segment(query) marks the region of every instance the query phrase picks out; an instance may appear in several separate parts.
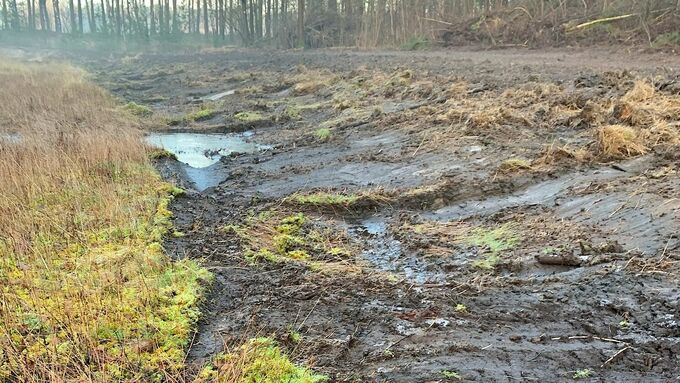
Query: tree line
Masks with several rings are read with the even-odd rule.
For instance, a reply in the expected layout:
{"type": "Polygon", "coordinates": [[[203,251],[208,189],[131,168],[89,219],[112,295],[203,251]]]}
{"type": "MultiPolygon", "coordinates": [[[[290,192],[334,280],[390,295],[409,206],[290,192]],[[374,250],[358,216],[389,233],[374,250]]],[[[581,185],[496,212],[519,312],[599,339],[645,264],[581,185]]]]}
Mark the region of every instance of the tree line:
{"type": "Polygon", "coordinates": [[[538,25],[550,18],[555,25],[575,17],[584,19],[619,12],[635,12],[653,17],[666,7],[679,7],[680,0],[617,1],[601,0],[2,0],[0,30],[17,32],[109,36],[126,40],[173,40],[193,36],[218,42],[224,42],[248,46],[265,45],[288,48],[299,47],[398,45],[416,39],[435,39],[438,31],[448,29],[457,20],[480,17],[480,23],[470,24],[470,28],[480,27],[484,15],[504,12],[510,24],[519,15],[538,25]]]}

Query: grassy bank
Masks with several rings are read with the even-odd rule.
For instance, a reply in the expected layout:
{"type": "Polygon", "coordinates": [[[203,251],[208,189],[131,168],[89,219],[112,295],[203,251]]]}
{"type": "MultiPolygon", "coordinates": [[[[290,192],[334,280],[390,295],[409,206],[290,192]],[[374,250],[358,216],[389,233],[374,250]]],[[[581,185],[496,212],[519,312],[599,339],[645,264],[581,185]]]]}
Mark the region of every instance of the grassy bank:
{"type": "Polygon", "coordinates": [[[0,343],[0,381],[159,381],[181,368],[193,326],[198,316],[197,303],[210,276],[193,261],[172,262],[165,254],[161,245],[162,238],[171,225],[170,202],[180,191],[163,182],[149,163],[136,119],[121,110],[107,93],[86,80],[81,72],[69,66],[0,62],[0,130],[0,343]]]}
{"type": "Polygon", "coordinates": [[[222,353],[202,369],[198,377],[187,377],[185,357],[199,313],[198,305],[212,276],[192,260],[172,261],[162,248],[163,237],[172,229],[171,201],[184,192],[162,181],[148,159],[158,154],[143,144],[140,119],[100,88],[87,81],[84,73],[70,66],[54,64],[34,64],[0,61],[0,82],[5,86],[0,96],[0,382],[190,382],[320,382],[325,378],[293,364],[270,338],[248,340],[231,352],[222,353]]]}

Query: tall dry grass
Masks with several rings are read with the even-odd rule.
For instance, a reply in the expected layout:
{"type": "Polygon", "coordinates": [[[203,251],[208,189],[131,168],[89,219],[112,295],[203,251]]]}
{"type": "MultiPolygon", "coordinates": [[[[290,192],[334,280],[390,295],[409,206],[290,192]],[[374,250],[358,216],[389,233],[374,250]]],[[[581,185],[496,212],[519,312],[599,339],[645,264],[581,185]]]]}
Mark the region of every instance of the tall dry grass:
{"type": "Polygon", "coordinates": [[[198,315],[196,304],[208,274],[191,261],[171,262],[163,252],[160,241],[171,224],[168,206],[173,188],[163,182],[150,166],[137,121],[124,114],[108,94],[87,80],[83,72],[61,64],[30,64],[0,61],[0,161],[0,381],[43,382],[158,381],[180,369],[192,326],[198,315]]]}
{"type": "Polygon", "coordinates": [[[108,181],[128,163],[145,163],[145,151],[136,122],[126,118],[116,108],[114,100],[100,88],[84,79],[83,73],[71,67],[59,64],[37,65],[4,62],[0,64],[0,83],[4,84],[5,91],[0,92],[0,132],[13,138],[0,141],[0,189],[4,192],[0,203],[0,232],[8,236],[14,250],[24,253],[30,249],[30,243],[37,233],[46,230],[55,231],[66,239],[106,221],[113,223],[123,213],[108,181]],[[85,201],[69,197],[67,208],[49,212],[48,216],[34,208],[38,201],[63,192],[87,192],[92,188],[99,189],[101,199],[110,203],[102,204],[98,216],[80,220],[74,215],[83,209],[85,201]]]}

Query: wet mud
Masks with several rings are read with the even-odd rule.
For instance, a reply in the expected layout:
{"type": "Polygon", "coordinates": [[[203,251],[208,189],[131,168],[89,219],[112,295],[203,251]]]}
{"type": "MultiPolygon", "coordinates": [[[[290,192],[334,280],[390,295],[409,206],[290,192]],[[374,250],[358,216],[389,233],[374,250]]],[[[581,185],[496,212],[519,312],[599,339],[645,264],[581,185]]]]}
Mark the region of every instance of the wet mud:
{"type": "Polygon", "coordinates": [[[180,157],[155,160],[161,174],[190,191],[174,202],[175,227],[186,235],[168,240],[167,249],[173,256],[202,259],[216,277],[199,329],[189,351],[189,362],[199,365],[229,345],[259,334],[274,335],[295,360],[329,376],[332,382],[438,382],[459,380],[485,382],[571,382],[578,371],[589,371],[588,382],[674,382],[680,375],[680,288],[677,281],[680,256],[680,178],[676,146],[668,140],[631,159],[604,159],[593,154],[581,160],[576,150],[556,152],[553,148],[580,148],[592,154],[600,119],[615,119],[614,114],[588,115],[590,105],[623,99],[637,78],[654,78],[657,93],[668,98],[677,96],[676,79],[659,65],[673,61],[641,57],[616,63],[585,51],[577,66],[569,52],[547,52],[536,62],[525,52],[394,54],[323,51],[319,53],[220,51],[79,59],[115,96],[152,107],[159,131],[166,133],[252,133],[205,153],[206,168],[187,167],[180,157]],[[268,262],[248,253],[274,217],[304,213],[304,233],[323,233],[321,240],[303,246],[309,259],[268,262]],[[215,110],[205,120],[185,118],[201,107],[215,110]],[[322,247],[341,238],[349,254],[322,247]],[[302,334],[299,343],[291,340],[291,330],[302,334]],[[238,150],[241,145],[267,150],[238,150]]]}

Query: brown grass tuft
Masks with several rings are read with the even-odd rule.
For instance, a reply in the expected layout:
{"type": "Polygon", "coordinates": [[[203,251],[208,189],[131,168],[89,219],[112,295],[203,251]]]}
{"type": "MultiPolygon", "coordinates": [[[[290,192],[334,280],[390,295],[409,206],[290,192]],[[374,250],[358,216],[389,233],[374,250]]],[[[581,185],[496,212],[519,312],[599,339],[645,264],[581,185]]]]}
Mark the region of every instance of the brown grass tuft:
{"type": "Polygon", "coordinates": [[[532,165],[552,165],[563,162],[574,161],[578,163],[584,162],[590,159],[589,153],[584,149],[576,148],[572,148],[567,145],[558,147],[553,144],[546,147],[546,148],[542,156],[533,162],[532,165]]]}
{"type": "Polygon", "coordinates": [[[630,127],[619,125],[608,125],[597,130],[597,151],[600,158],[607,159],[622,159],[641,155],[646,153],[648,149],[643,143],[643,140],[636,129],[630,127]]]}
{"type": "Polygon", "coordinates": [[[632,89],[625,94],[622,98],[622,101],[629,102],[641,102],[649,100],[654,97],[655,93],[655,89],[649,82],[642,80],[637,80],[634,84],[632,89]]]}

